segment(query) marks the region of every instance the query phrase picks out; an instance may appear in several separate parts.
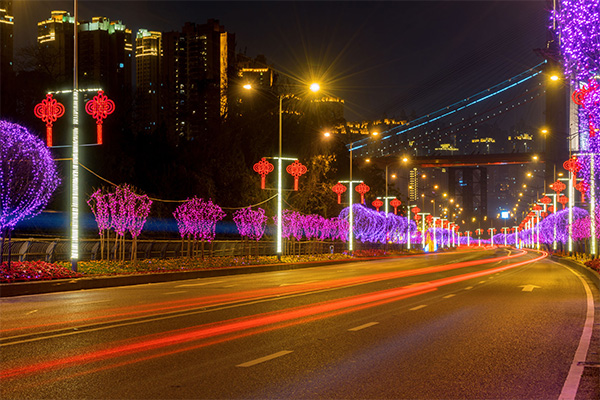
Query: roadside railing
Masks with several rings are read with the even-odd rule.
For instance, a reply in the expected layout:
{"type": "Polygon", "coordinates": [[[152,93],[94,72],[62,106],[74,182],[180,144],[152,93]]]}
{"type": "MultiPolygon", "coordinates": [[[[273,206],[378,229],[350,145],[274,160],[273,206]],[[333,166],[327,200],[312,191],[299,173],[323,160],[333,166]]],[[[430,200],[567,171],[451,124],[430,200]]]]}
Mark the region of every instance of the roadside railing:
{"type": "MultiPolygon", "coordinates": [[[[136,259],[192,257],[207,257],[230,256],[234,257],[253,256],[270,256],[275,255],[275,242],[271,240],[252,241],[244,240],[216,240],[202,244],[185,240],[141,240],[137,239],[136,259]]],[[[2,253],[4,261],[8,260],[9,253],[12,261],[45,261],[49,262],[66,261],[70,260],[70,243],[69,239],[53,238],[46,239],[34,238],[14,238],[9,242],[5,241],[2,253]]],[[[305,255],[333,253],[341,253],[347,249],[347,244],[341,241],[295,240],[286,240],[284,243],[285,255],[305,255]]],[[[100,250],[100,239],[82,239],[79,243],[80,260],[85,261],[101,259],[100,250]]],[[[104,250],[104,260],[109,253],[111,259],[122,252],[120,248],[122,241],[116,243],[113,241],[108,244],[109,248],[104,250]]],[[[383,249],[384,244],[356,243],[356,250],[383,249]]],[[[132,240],[125,240],[125,260],[132,259],[132,240]]]]}

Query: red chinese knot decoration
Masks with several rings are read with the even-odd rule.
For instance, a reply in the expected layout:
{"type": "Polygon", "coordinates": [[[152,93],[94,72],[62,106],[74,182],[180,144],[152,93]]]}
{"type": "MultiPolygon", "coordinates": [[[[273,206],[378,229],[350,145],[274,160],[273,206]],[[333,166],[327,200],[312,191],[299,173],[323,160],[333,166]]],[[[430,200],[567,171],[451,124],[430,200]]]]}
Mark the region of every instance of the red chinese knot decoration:
{"type": "Polygon", "coordinates": [[[582,180],[575,185],[575,189],[579,191],[581,194],[581,201],[584,202],[585,202],[585,194],[589,189],[589,184],[585,181],[582,180]]]}
{"type": "Polygon", "coordinates": [[[255,163],[253,167],[254,171],[261,175],[261,189],[265,189],[265,179],[266,175],[274,170],[274,166],[263,157],[259,162],[255,163]]]}
{"type": "Polygon", "coordinates": [[[286,167],[286,171],[291,175],[294,177],[294,190],[298,192],[298,183],[299,177],[307,172],[307,167],[302,164],[297,160],[296,160],[291,164],[286,167]]]}
{"type": "Polygon", "coordinates": [[[96,119],[97,129],[97,144],[102,144],[102,122],[109,114],[113,113],[115,109],[115,105],[113,101],[106,97],[101,89],[96,97],[95,95],[94,98],[86,103],[85,109],[88,114],[92,115],[93,118],[96,119]]]}
{"type": "Polygon", "coordinates": [[[397,206],[398,208],[401,204],[401,201],[395,198],[389,203],[394,207],[394,214],[397,215],[397,206]]]}
{"type": "Polygon", "coordinates": [[[341,204],[341,194],[342,194],[348,189],[344,185],[338,182],[337,184],[332,187],[332,190],[337,194],[338,198],[338,204],[341,204]]]}
{"type": "Polygon", "coordinates": [[[376,209],[377,212],[379,212],[379,208],[384,204],[381,200],[377,199],[373,201],[372,204],[376,209]]]}
{"type": "Polygon", "coordinates": [[[359,183],[361,184],[357,185],[355,190],[359,193],[361,194],[361,204],[364,204],[364,196],[370,189],[371,188],[367,185],[363,183],[359,183]]]}
{"type": "Polygon", "coordinates": [[[47,94],[45,99],[40,103],[35,106],[34,111],[35,116],[41,119],[46,123],[46,132],[47,146],[52,148],[52,124],[60,117],[64,115],[65,110],[64,106],[51,96],[53,94],[47,94]]]}
{"type": "MultiPolygon", "coordinates": [[[[595,80],[591,79],[588,85],[584,85],[579,89],[575,90],[572,95],[572,99],[574,103],[585,108],[586,108],[587,98],[589,95],[591,100],[592,98],[591,104],[597,104],[593,100],[595,93],[600,90],[600,86],[595,80]]],[[[590,137],[594,137],[596,130],[590,116],[590,121],[589,125],[590,131],[590,137]]]]}
{"type": "Polygon", "coordinates": [[[564,210],[566,204],[567,204],[569,200],[568,199],[566,196],[562,195],[561,195],[558,200],[558,202],[562,204],[564,210]]]}
{"type": "Polygon", "coordinates": [[[564,168],[572,173],[573,185],[575,185],[577,173],[580,169],[580,165],[579,164],[576,156],[572,156],[571,158],[563,163],[564,168]]]}
{"type": "Polygon", "coordinates": [[[560,181],[558,181],[558,180],[549,186],[558,194],[562,192],[562,191],[566,189],[566,185],[560,181]]]}
{"type": "Polygon", "coordinates": [[[540,200],[543,204],[547,204],[546,205],[551,203],[552,201],[549,197],[545,196],[540,200]]]}

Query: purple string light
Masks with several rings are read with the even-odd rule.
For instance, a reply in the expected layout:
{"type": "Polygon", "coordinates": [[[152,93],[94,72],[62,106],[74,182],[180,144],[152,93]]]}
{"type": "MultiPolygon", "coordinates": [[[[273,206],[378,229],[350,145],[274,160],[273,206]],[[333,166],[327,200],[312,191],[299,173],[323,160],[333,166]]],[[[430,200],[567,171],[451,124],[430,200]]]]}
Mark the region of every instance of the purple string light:
{"type": "Polygon", "coordinates": [[[36,216],[46,207],[52,194],[60,183],[55,163],[49,150],[41,140],[20,125],[0,120],[0,234],[7,229],[12,230],[21,221],[36,216]]]}
{"type": "Polygon", "coordinates": [[[600,72],[600,0],[561,0],[559,12],[554,12],[553,16],[558,25],[557,29],[560,39],[560,44],[563,60],[566,75],[571,77],[573,83],[588,81],[592,74],[600,72]]]}

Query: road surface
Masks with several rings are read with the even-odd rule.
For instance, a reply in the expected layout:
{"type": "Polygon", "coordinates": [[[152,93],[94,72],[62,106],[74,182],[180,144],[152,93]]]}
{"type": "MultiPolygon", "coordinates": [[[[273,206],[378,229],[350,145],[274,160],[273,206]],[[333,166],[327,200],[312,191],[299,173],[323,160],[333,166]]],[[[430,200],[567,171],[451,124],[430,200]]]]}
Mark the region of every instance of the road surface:
{"type": "Polygon", "coordinates": [[[446,399],[519,399],[598,398],[598,369],[589,360],[597,359],[598,291],[583,275],[536,252],[501,249],[493,250],[471,250],[284,271],[0,299],[0,399],[78,398],[125,399],[243,398],[446,399]]]}

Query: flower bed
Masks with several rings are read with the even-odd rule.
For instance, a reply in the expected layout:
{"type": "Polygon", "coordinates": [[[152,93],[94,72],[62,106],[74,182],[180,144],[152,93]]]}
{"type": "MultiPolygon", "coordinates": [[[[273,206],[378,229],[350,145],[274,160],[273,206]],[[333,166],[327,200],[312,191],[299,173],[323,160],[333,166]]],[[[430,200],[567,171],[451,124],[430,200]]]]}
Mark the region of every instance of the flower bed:
{"type": "MultiPolygon", "coordinates": [[[[217,257],[201,259],[197,258],[153,259],[142,260],[133,262],[131,261],[122,262],[114,261],[82,261],[78,263],[78,270],[88,276],[155,273],[166,272],[186,271],[208,269],[216,269],[240,266],[259,265],[280,263],[275,256],[262,256],[260,257],[217,257]]],[[[352,257],[339,254],[324,254],[326,255],[312,256],[307,255],[301,256],[283,256],[281,262],[286,263],[292,263],[318,261],[347,259],[352,257]]]]}
{"type": "Polygon", "coordinates": [[[595,259],[587,261],[583,264],[590,268],[594,270],[599,273],[600,273],[600,259],[595,259]]]}
{"type": "Polygon", "coordinates": [[[8,262],[3,262],[0,266],[0,282],[5,283],[23,281],[46,280],[72,278],[80,277],[84,275],[70,270],[64,266],[42,261],[27,261],[23,262],[11,262],[9,269],[8,262]]]}

